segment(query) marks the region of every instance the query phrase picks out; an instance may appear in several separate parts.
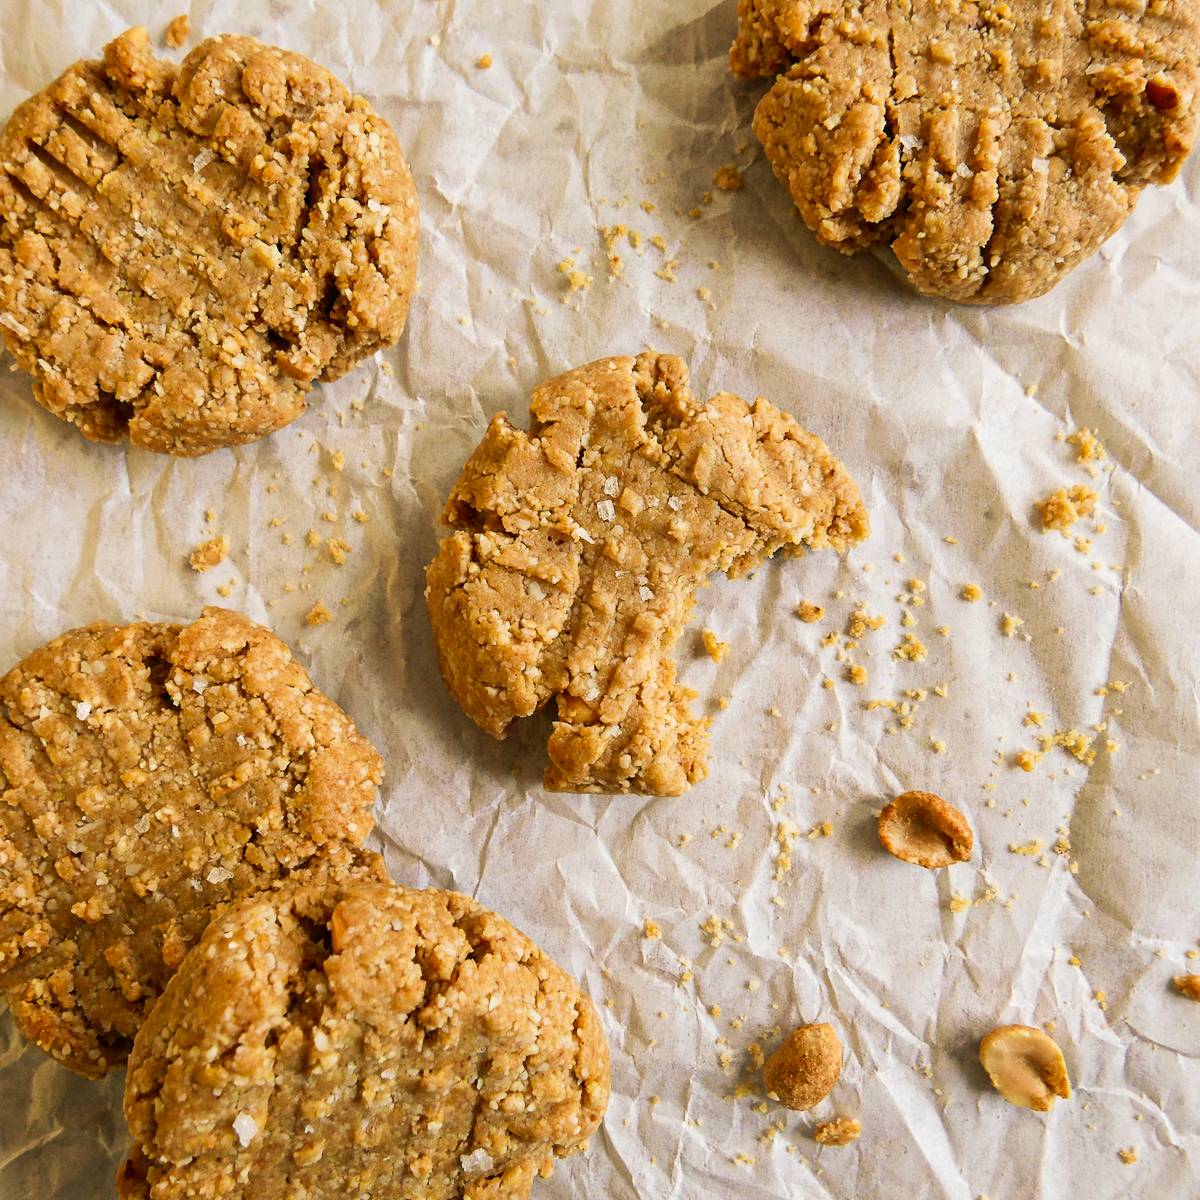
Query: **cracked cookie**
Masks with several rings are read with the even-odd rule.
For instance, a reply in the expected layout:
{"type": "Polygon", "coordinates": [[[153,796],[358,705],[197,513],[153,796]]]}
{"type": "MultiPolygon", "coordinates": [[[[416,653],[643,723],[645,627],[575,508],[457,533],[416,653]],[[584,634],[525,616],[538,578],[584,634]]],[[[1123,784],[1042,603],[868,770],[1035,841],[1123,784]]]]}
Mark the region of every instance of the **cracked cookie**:
{"type": "Polygon", "coordinates": [[[194,624],[93,625],[64,634],[33,653],[0,680],[0,988],[22,1030],[44,1050],[78,1073],[98,1077],[124,1060],[133,1037],[167,981],[220,904],[255,891],[303,867],[323,847],[338,849],[344,859],[374,827],[371,810],[382,772],[380,757],[341,709],[321,693],[275,635],[235,613],[209,607],[194,624]]]}
{"type": "Polygon", "coordinates": [[[1022,301],[1043,294],[1122,226],[1144,186],[1173,180],[1194,141],[1200,102],[1200,12],[1193,1],[1051,0],[739,0],[739,30],[730,52],[731,68],[740,76],[776,81],[757,107],[753,125],[769,160],[819,241],[848,253],[887,242],[919,291],[957,301],[988,304],[1022,301]]]}
{"type": "Polygon", "coordinates": [[[700,405],[688,389],[685,363],[672,356],[649,353],[598,361],[544,383],[532,395],[530,433],[515,428],[499,413],[466,465],[446,505],[445,520],[453,527],[427,572],[427,598],[442,672],[452,694],[476,724],[501,739],[514,721],[558,700],[544,783],[552,790],[678,794],[706,775],[707,723],[689,711],[690,692],[678,684],[670,651],[689,616],[696,588],[713,572],[742,576],[778,551],[795,555],[828,545],[840,551],[866,537],[869,522],[855,483],[822,442],[762,398],[751,404],[725,392],[700,405]]]}
{"type": "Polygon", "coordinates": [[[298,55],[236,35],[207,39],[177,66],[154,56],[145,30],[135,27],[105,46],[103,61],[81,61],[16,110],[0,138],[0,333],[44,407],[96,441],[121,441],[175,455],[196,455],[263,437],[299,416],[312,381],[333,379],[402,333],[415,280],[418,225],[415,189],[400,147],[387,123],[322,67],[298,55]]]}
{"type": "Polygon", "coordinates": [[[567,974],[510,924],[462,894],[365,882],[326,887],[300,880],[223,909],[184,962],[135,1040],[126,1080],[125,1107],[135,1150],[117,1177],[122,1200],[222,1197],[370,1196],[378,1200],[473,1200],[528,1196],[534,1177],[550,1175],[555,1159],[582,1151],[603,1116],[609,1093],[609,1052],[594,1006],[567,974]]]}

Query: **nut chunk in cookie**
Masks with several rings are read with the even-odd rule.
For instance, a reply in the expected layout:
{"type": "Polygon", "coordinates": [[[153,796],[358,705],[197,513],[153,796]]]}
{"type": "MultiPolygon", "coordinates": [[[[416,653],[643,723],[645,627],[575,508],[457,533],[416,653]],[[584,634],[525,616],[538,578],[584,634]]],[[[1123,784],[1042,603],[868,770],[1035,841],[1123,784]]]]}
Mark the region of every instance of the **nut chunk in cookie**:
{"type": "Polygon", "coordinates": [[[335,379],[364,357],[400,338],[415,283],[418,214],[415,189],[401,149],[387,123],[324,68],[301,56],[239,36],[214,37],[198,45],[179,66],[154,56],[146,30],[135,27],[106,46],[101,61],[81,61],[16,109],[0,137],[0,333],[44,407],[95,441],[120,441],[171,454],[194,455],[260,438],[299,416],[312,381],[335,379]]]}
{"type": "Polygon", "coordinates": [[[866,537],[869,522],[855,483],[821,440],[761,398],[751,405],[725,392],[700,405],[688,388],[686,367],[677,357],[648,353],[597,361],[543,384],[532,395],[530,433],[515,428],[500,413],[465,466],[444,514],[453,529],[428,569],[426,593],[444,679],[468,715],[492,735],[502,739],[513,721],[558,700],[544,783],[551,790],[679,794],[706,775],[707,722],[692,714],[669,653],[689,616],[695,590],[713,571],[742,576],[778,551],[795,555],[827,545],[840,551],[866,537]]]}
{"type": "Polygon", "coordinates": [[[1200,7],[1195,0],[1115,0],[952,3],[931,0],[739,0],[739,31],[729,56],[735,74],[775,81],[755,111],[754,129],[773,168],[819,240],[848,254],[877,243],[888,244],[918,290],[963,303],[1018,302],[1043,294],[1120,228],[1146,185],[1172,181],[1195,141],[1200,110],[1200,7]]]}
{"type": "Polygon", "coordinates": [[[550,1174],[555,1160],[583,1150],[603,1115],[609,1096],[609,1050],[594,1007],[567,974],[510,924],[462,894],[365,882],[319,887],[302,880],[224,909],[183,963],[135,1041],[126,1081],[125,1108],[135,1150],[117,1178],[122,1200],[216,1197],[274,1200],[297,1197],[371,1197],[375,1200],[449,1200],[528,1196],[534,1178],[550,1174]]]}
{"type": "Polygon", "coordinates": [[[33,653],[0,680],[0,988],[22,1030],[43,1049],[78,1073],[98,1077],[124,1060],[135,1034],[176,967],[204,929],[216,907],[287,877],[324,852],[353,856],[374,825],[371,811],[382,774],[381,758],[337,705],[319,692],[282,640],[238,614],[211,607],[193,624],[94,625],[64,634],[33,653]]]}

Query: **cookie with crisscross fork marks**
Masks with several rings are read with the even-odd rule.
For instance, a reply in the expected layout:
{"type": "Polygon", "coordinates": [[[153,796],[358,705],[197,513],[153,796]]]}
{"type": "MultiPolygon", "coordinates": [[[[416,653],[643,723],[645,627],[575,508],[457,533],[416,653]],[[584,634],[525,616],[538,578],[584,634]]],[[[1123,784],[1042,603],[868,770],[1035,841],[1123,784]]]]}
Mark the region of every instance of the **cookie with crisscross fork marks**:
{"type": "Polygon", "coordinates": [[[0,988],[23,1031],[56,1059],[83,1075],[99,1076],[121,1061],[159,993],[218,906],[302,870],[320,854],[351,864],[373,825],[371,811],[382,772],[380,757],[339,707],[317,690],[281,640],[238,614],[211,607],[192,625],[94,625],[65,634],[37,650],[0,679],[0,988]]]}
{"type": "Polygon", "coordinates": [[[731,67],[739,76],[778,78],[755,112],[754,127],[771,164],[819,241],[848,253],[886,242],[919,290],[962,302],[1007,304],[1043,294],[1122,226],[1144,186],[1173,180],[1195,139],[1200,106],[1200,7],[1195,0],[739,0],[739,32],[731,50],[731,67]]]}
{"type": "Polygon", "coordinates": [[[101,62],[81,61],[16,110],[0,138],[0,334],[19,364],[32,375],[36,399],[95,441],[129,440],[151,450],[189,456],[250,441],[282,427],[302,412],[311,382],[336,378],[365,356],[399,338],[414,285],[417,250],[417,202],[408,166],[388,124],[323,68],[298,55],[242,37],[217,37],[199,44],[179,67],[153,56],[145,30],[136,27],[108,44],[101,62]]]}
{"type": "Polygon", "coordinates": [[[117,1178],[122,1200],[289,1200],[340,1196],[392,1200],[521,1200],[558,1159],[582,1150],[602,1118],[609,1095],[609,1050],[594,1007],[566,973],[509,923],[462,894],[355,881],[317,887],[302,879],[224,909],[183,963],[134,1043],[124,1096],[135,1152],[117,1178]]]}
{"type": "Polygon", "coordinates": [[[428,570],[426,592],[443,676],[456,699],[482,729],[503,738],[512,722],[558,699],[545,783],[552,790],[678,794],[706,775],[707,722],[689,711],[690,691],[678,684],[671,650],[688,617],[696,588],[714,571],[741,576],[777,552],[795,555],[817,547],[847,548],[867,536],[868,520],[857,486],[821,440],[762,398],[751,404],[725,392],[700,405],[689,390],[685,363],[671,355],[602,359],[538,386],[531,401],[532,429],[525,434],[499,413],[464,468],[445,509],[453,529],[428,570]]]}

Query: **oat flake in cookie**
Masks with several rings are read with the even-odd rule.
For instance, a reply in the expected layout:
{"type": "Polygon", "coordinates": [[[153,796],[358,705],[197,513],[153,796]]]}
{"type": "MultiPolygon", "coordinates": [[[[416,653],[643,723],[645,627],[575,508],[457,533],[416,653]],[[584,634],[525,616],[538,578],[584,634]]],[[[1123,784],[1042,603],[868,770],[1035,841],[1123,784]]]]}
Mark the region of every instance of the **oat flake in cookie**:
{"type": "Polygon", "coordinates": [[[573,981],[524,935],[465,895],[361,882],[329,887],[299,880],[224,909],[187,957],[135,1040],[126,1081],[125,1109],[135,1148],[117,1178],[122,1200],[227,1198],[370,1197],[374,1200],[483,1200],[528,1197],[534,1178],[550,1174],[555,1159],[582,1151],[603,1116],[609,1093],[609,1052],[595,1009],[573,981]]]}
{"type": "Polygon", "coordinates": [[[178,65],[154,58],[145,29],[134,28],[107,45],[102,62],[81,61],[15,111],[0,139],[0,333],[17,362],[31,374],[39,403],[95,441],[120,441],[177,455],[196,455],[263,437],[299,416],[312,381],[332,379],[401,335],[413,289],[417,251],[417,201],[407,164],[388,124],[323,68],[301,56],[234,35],[208,39],[178,65]]]}
{"type": "Polygon", "coordinates": [[[220,903],[251,893],[306,866],[320,851],[350,865],[373,824],[371,810],[382,772],[379,756],[340,708],[319,692],[279,638],[237,614],[210,607],[193,625],[95,625],[65,634],[39,649],[0,679],[0,986],[22,1031],[63,1064],[84,1075],[100,1076],[126,1057],[131,1040],[171,975],[220,903]]]}
{"type": "Polygon", "coordinates": [[[1195,0],[827,0],[739,0],[739,32],[731,50],[731,68],[741,76],[776,80],[755,113],[754,128],[779,179],[787,186],[805,221],[822,242],[848,253],[886,242],[919,290],[962,302],[1007,304],[1043,294],[1121,227],[1144,186],[1172,181],[1194,142],[1200,103],[1200,7],[1195,0]]]}
{"type": "Polygon", "coordinates": [[[725,392],[700,405],[687,386],[686,366],[672,355],[645,354],[594,362],[543,384],[532,395],[530,433],[515,428],[500,413],[468,461],[448,501],[444,517],[453,528],[427,572],[427,598],[442,672],[451,692],[473,720],[496,737],[504,737],[512,722],[558,700],[544,783],[553,790],[677,795],[706,775],[707,722],[690,712],[691,691],[678,685],[671,650],[689,616],[695,590],[712,572],[743,576],[777,551],[799,555],[809,548],[844,549],[866,537],[869,522],[856,485],[822,441],[762,398],[751,404],[725,392]]]}

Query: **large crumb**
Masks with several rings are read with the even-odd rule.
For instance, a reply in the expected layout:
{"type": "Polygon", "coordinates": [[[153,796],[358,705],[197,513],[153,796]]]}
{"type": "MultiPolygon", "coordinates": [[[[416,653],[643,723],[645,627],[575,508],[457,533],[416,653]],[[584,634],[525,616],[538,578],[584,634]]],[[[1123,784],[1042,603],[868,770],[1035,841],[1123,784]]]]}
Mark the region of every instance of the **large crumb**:
{"type": "Polygon", "coordinates": [[[1043,533],[1056,530],[1066,536],[1076,521],[1091,514],[1098,498],[1096,491],[1085,485],[1076,485],[1069,488],[1059,488],[1039,502],[1043,533]]]}
{"type": "Polygon", "coordinates": [[[823,617],[825,613],[825,609],[821,606],[807,601],[802,601],[797,607],[795,611],[796,615],[803,621],[807,623],[814,623],[820,621],[823,617]]]}
{"type": "Polygon", "coordinates": [[[305,623],[311,627],[318,626],[332,620],[332,614],[322,602],[318,601],[309,611],[305,617],[305,623]]]}
{"type": "Polygon", "coordinates": [[[197,572],[204,572],[220,564],[227,557],[229,550],[229,543],[227,537],[220,535],[207,541],[195,549],[189,556],[189,563],[192,569],[197,572]]]}
{"type": "Polygon", "coordinates": [[[734,164],[725,164],[714,174],[713,183],[718,189],[724,191],[732,191],[741,190],[744,186],[744,181],[741,173],[734,164]]]}
{"type": "Polygon", "coordinates": [[[190,34],[190,21],[187,13],[182,13],[175,17],[167,26],[164,36],[165,44],[172,49],[179,49],[185,44],[190,34]]]}
{"type": "Polygon", "coordinates": [[[972,583],[966,583],[961,590],[960,595],[963,600],[969,602],[976,602],[983,598],[983,592],[979,585],[972,583]]]}
{"type": "Polygon", "coordinates": [[[813,1134],[815,1141],[822,1145],[844,1146],[854,1141],[860,1136],[862,1129],[861,1123],[857,1119],[848,1117],[838,1117],[818,1125],[813,1134]]]}
{"type": "Polygon", "coordinates": [[[706,652],[714,662],[719,663],[723,660],[728,650],[728,644],[720,640],[713,631],[706,629],[702,631],[702,641],[706,652]]]}
{"type": "Polygon", "coordinates": [[[1077,449],[1076,461],[1083,462],[1103,460],[1107,455],[1104,447],[1087,427],[1081,427],[1066,438],[1067,442],[1073,444],[1077,449]]]}

